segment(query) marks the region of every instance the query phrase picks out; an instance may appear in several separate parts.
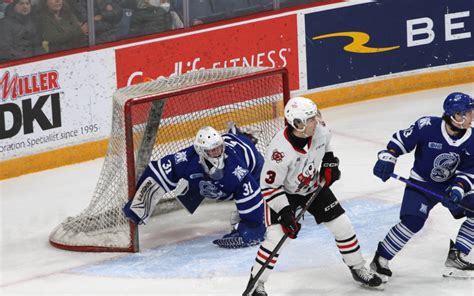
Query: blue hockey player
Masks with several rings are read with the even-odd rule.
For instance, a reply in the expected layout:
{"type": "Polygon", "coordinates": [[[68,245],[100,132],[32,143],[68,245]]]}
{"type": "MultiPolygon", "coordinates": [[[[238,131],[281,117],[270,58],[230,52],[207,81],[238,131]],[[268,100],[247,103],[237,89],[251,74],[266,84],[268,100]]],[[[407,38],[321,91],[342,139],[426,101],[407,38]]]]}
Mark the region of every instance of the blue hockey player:
{"type": "Polygon", "coordinates": [[[137,184],[137,190],[134,198],[125,205],[124,212],[127,217],[137,224],[145,224],[160,199],[165,195],[175,197],[192,215],[204,198],[214,199],[219,201],[234,200],[240,220],[234,227],[231,232],[218,239],[214,240],[215,245],[225,248],[240,248],[257,244],[264,239],[265,228],[263,217],[263,199],[259,185],[259,178],[263,163],[263,157],[257,150],[253,142],[234,127],[233,130],[238,132],[220,135],[213,127],[205,126],[198,131],[193,145],[173,154],[165,156],[156,161],[151,161],[137,184]]]}
{"type": "MultiPolygon", "coordinates": [[[[407,129],[396,132],[388,144],[387,149],[378,152],[378,159],[373,170],[374,174],[385,182],[392,174],[398,157],[415,150],[415,160],[410,175],[410,181],[420,187],[424,187],[434,192],[442,193],[443,199],[441,203],[448,208],[454,218],[459,219],[466,217],[457,235],[455,243],[451,240],[444,276],[461,277],[469,277],[474,269],[474,265],[465,259],[474,245],[474,213],[459,207],[460,202],[472,208],[474,204],[473,184],[474,180],[474,137],[471,125],[473,118],[474,101],[469,95],[456,92],[448,95],[443,104],[444,111],[442,118],[427,116],[419,119],[407,129]]],[[[400,212],[400,222],[393,227],[379,244],[370,268],[380,274],[385,282],[392,274],[388,264],[413,236],[422,229],[432,208],[440,202],[437,198],[408,185],[405,190],[400,212]]]]}

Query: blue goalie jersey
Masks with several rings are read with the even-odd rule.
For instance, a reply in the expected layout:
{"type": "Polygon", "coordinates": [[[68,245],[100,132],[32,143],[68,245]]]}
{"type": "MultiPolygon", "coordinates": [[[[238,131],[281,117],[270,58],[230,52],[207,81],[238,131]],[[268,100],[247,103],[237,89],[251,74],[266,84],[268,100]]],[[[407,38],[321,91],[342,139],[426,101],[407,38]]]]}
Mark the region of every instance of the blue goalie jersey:
{"type": "Polygon", "coordinates": [[[396,132],[387,146],[387,148],[396,151],[399,156],[415,149],[415,161],[410,176],[411,178],[419,181],[428,183],[442,193],[443,191],[456,180],[460,180],[469,187],[464,189],[466,192],[472,190],[472,186],[474,178],[474,136],[471,128],[467,129],[465,133],[459,138],[454,138],[450,137],[446,130],[446,124],[440,117],[422,117],[407,129],[396,132]]]}
{"type": "Polygon", "coordinates": [[[158,160],[151,162],[141,178],[139,184],[147,177],[151,176],[166,192],[173,190],[181,178],[185,179],[189,182],[187,191],[177,198],[192,214],[204,198],[219,200],[234,200],[241,219],[259,224],[263,224],[263,199],[259,185],[259,179],[264,160],[262,156],[257,150],[255,146],[246,136],[233,134],[222,134],[225,145],[225,161],[223,177],[219,180],[213,180],[207,175],[199,162],[200,159],[193,146],[184,149],[174,154],[165,156],[158,160]]]}

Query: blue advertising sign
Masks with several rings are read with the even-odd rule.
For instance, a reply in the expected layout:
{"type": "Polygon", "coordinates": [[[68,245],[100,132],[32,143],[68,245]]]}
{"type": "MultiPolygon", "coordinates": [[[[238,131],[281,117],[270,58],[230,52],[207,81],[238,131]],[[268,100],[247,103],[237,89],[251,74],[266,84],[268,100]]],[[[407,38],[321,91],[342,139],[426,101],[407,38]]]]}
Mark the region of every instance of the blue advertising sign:
{"type": "Polygon", "coordinates": [[[326,86],[378,76],[438,66],[474,61],[474,1],[430,0],[382,0],[331,10],[314,12],[305,15],[307,70],[307,79],[308,89],[326,86]]]}

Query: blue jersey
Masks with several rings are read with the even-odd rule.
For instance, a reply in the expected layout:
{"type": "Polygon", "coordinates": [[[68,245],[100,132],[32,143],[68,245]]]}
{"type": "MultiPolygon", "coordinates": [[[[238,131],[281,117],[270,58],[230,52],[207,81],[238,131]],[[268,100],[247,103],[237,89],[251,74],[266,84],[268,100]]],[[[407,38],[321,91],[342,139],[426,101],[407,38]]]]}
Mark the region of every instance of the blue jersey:
{"type": "Polygon", "coordinates": [[[259,178],[263,163],[263,158],[254,145],[248,138],[242,135],[224,134],[225,151],[224,172],[223,177],[219,180],[213,180],[207,175],[199,161],[200,159],[193,146],[184,149],[174,154],[165,156],[156,161],[152,161],[142,176],[141,181],[150,175],[167,192],[173,190],[181,178],[185,179],[189,182],[188,189],[182,198],[208,198],[218,200],[234,200],[241,219],[262,224],[263,220],[263,199],[259,185],[259,178]]]}
{"type": "Polygon", "coordinates": [[[411,178],[419,181],[428,183],[438,190],[442,192],[455,181],[461,181],[466,187],[464,192],[471,191],[474,180],[474,137],[472,128],[467,129],[464,135],[457,139],[450,137],[446,130],[446,124],[440,117],[424,117],[419,119],[407,129],[396,132],[387,146],[387,148],[396,151],[399,156],[415,149],[415,161],[410,176],[411,178]]]}

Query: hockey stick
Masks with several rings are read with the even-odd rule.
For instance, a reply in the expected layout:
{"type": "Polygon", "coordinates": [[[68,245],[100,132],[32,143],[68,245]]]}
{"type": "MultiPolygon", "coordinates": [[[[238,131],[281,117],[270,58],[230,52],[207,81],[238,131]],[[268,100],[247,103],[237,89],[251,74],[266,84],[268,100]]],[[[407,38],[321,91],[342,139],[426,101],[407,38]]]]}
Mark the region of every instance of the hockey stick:
{"type": "MultiPolygon", "coordinates": [[[[260,277],[284,243],[288,237],[288,233],[285,233],[278,243],[274,249],[270,254],[258,272],[255,277],[250,280],[242,296],[249,296],[249,294],[252,290],[260,277]]],[[[325,180],[323,179],[311,197],[306,203],[304,207],[300,212],[295,219],[297,223],[303,216],[309,207],[313,202],[316,198],[319,193],[325,185],[325,180]]]]}
{"type": "MultiPolygon", "coordinates": [[[[391,177],[396,179],[404,183],[428,194],[438,199],[438,201],[442,202],[444,198],[443,196],[437,193],[427,189],[414,183],[409,180],[394,173],[393,174],[392,172],[391,177]]],[[[472,208],[468,205],[462,203],[458,203],[459,207],[471,212],[474,212],[474,208],[472,208]]]]}

